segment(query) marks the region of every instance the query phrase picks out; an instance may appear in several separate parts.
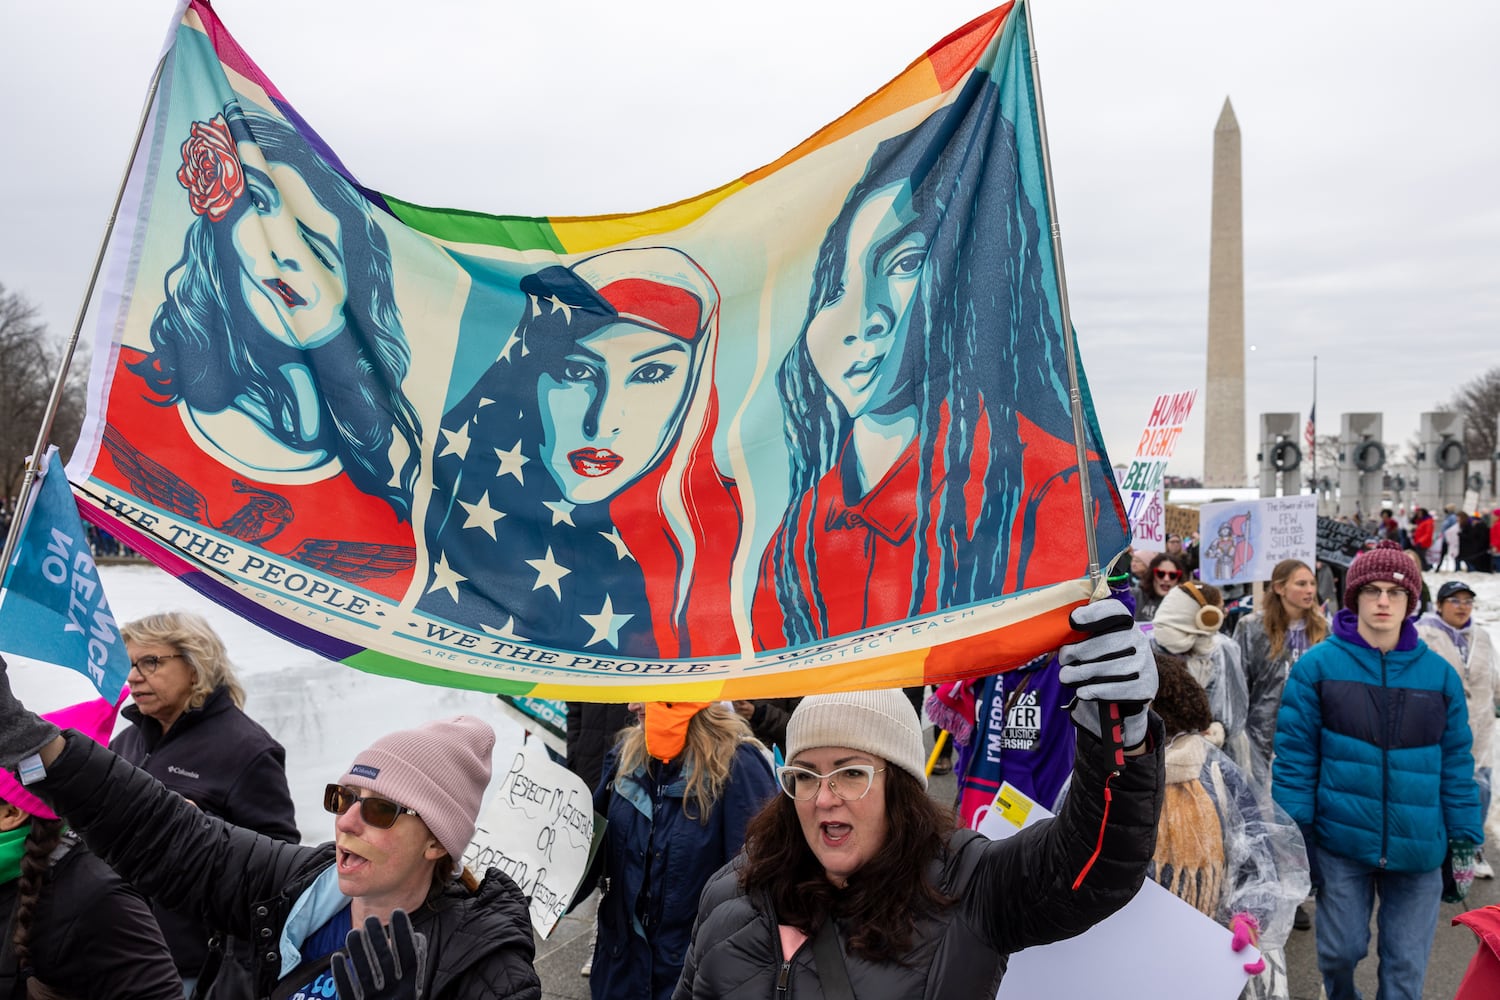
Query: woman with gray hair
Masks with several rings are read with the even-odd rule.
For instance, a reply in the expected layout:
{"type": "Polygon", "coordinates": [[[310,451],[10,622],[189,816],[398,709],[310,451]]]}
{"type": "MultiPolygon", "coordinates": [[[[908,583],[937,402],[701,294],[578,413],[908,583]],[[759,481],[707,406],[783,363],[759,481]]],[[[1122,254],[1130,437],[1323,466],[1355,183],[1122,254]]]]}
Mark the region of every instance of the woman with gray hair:
{"type": "MultiPolygon", "coordinates": [[[[291,844],[300,841],[285,771],[285,752],[282,746],[243,712],[244,691],[237,679],[222,640],[203,617],[186,611],[169,611],[130,622],[121,629],[132,666],[127,678],[133,702],[121,712],[132,725],[115,737],[109,747],[123,759],[143,769],[205,813],[291,844]]],[[[154,905],[156,916],[182,979],[190,986],[213,955],[215,969],[222,959],[222,942],[211,943],[212,934],[195,916],[154,905]]]]}

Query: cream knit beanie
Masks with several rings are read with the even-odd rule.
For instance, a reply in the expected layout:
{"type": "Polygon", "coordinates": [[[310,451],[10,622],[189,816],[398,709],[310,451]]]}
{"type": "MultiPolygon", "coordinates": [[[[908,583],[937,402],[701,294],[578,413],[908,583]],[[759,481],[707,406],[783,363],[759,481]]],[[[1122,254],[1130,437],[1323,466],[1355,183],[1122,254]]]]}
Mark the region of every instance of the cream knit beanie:
{"type": "Polygon", "coordinates": [[[786,758],[789,762],[804,750],[828,747],[845,747],[878,756],[912,775],[925,790],[928,784],[925,768],[925,756],[919,718],[902,689],[890,689],[811,696],[803,699],[791,716],[786,729],[787,750],[786,758]]]}

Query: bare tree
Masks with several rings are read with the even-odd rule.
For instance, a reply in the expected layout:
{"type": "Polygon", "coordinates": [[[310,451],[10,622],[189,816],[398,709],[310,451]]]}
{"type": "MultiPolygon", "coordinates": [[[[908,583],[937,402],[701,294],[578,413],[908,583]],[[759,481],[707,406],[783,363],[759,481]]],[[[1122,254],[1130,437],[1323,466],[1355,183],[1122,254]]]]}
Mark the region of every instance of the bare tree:
{"type": "MultiPolygon", "coordinates": [[[[49,333],[36,306],[19,293],[10,291],[0,282],[0,497],[15,496],[23,480],[25,457],[30,454],[42,422],[64,348],[49,333]]],[[[75,356],[62,402],[54,422],[51,439],[67,457],[76,441],[82,424],[88,364],[85,358],[75,356]]]]}
{"type": "Polygon", "coordinates": [[[1497,467],[1496,454],[1500,444],[1500,386],[1500,367],[1494,367],[1461,386],[1449,402],[1437,405],[1439,410],[1462,413],[1465,417],[1465,445],[1471,460],[1487,460],[1489,464],[1488,483],[1492,494],[1500,494],[1500,487],[1496,484],[1497,467]]]}

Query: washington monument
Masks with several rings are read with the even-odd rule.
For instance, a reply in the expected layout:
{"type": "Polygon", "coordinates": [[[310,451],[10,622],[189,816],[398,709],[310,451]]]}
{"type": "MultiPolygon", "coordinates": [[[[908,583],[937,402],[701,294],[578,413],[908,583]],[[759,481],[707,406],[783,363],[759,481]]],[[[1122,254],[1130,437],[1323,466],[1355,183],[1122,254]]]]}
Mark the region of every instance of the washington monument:
{"type": "Polygon", "coordinates": [[[1246,484],[1244,360],[1243,247],[1240,131],[1230,102],[1227,97],[1214,130],[1205,418],[1204,486],[1238,487],[1246,484]]]}

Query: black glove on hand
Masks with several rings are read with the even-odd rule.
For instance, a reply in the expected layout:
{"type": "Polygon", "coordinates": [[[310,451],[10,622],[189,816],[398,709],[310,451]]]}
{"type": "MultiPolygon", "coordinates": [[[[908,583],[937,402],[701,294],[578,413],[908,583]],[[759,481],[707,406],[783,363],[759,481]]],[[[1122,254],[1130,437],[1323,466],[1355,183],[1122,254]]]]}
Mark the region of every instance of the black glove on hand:
{"type": "Polygon", "coordinates": [[[372,916],[366,918],[363,930],[352,929],[346,937],[347,962],[343,955],[335,954],[331,962],[331,971],[341,1000],[419,1000],[423,994],[427,944],[425,935],[415,932],[405,911],[398,909],[392,913],[389,928],[389,941],[377,918],[372,916]]]}
{"type": "Polygon", "coordinates": [[[35,753],[58,735],[60,731],[55,725],[42,719],[28,710],[12,693],[4,660],[0,657],[0,766],[13,772],[21,760],[35,753]]]}
{"type": "Polygon", "coordinates": [[[1147,730],[1147,706],[1157,692],[1158,678],[1155,660],[1147,640],[1124,605],[1116,599],[1106,599],[1074,609],[1069,619],[1074,629],[1091,634],[1085,641],[1064,645],[1059,651],[1060,681],[1076,690],[1072,713],[1075,723],[1104,740],[1100,727],[1100,703],[1116,702],[1122,705],[1123,745],[1130,748],[1145,741],[1147,730]]]}

